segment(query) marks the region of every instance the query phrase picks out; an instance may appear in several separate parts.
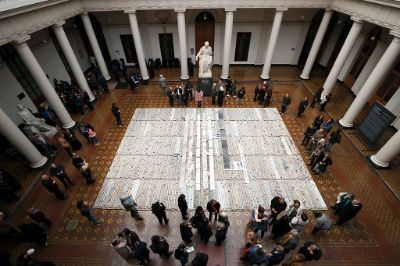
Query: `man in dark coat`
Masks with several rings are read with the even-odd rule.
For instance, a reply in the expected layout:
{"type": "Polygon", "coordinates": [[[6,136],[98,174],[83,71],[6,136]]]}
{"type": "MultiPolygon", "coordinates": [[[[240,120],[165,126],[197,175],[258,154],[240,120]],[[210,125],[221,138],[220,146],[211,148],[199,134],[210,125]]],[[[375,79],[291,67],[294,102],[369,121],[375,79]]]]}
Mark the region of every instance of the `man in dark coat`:
{"type": "Polygon", "coordinates": [[[358,200],[354,199],[349,203],[344,206],[343,207],[338,213],[338,217],[336,221],[337,226],[338,225],[341,225],[352,218],[361,210],[362,206],[361,202],[358,200]]]}
{"type": "Polygon", "coordinates": [[[192,239],[193,233],[190,224],[186,221],[185,221],[180,224],[180,232],[182,240],[188,243],[190,243],[192,242],[191,237],[192,239]]]}
{"type": "Polygon", "coordinates": [[[312,241],[308,241],[306,242],[305,242],[303,247],[301,247],[298,253],[303,254],[305,258],[306,261],[318,260],[321,258],[322,254],[321,248],[320,247],[316,242],[312,241]]]}
{"type": "Polygon", "coordinates": [[[35,223],[32,223],[26,224],[25,223],[18,226],[21,232],[23,242],[35,242],[39,244],[44,247],[45,246],[47,246],[47,236],[46,231],[42,227],[35,223]]]}
{"type": "Polygon", "coordinates": [[[70,185],[74,185],[74,184],[71,180],[67,174],[63,165],[56,164],[52,163],[49,170],[50,175],[55,177],[59,179],[63,184],[66,190],[68,188],[68,184],[70,185]]]}
{"type": "Polygon", "coordinates": [[[188,206],[184,194],[181,194],[178,198],[178,206],[181,213],[182,218],[183,220],[187,220],[188,218],[188,212],[187,214],[188,206]]]}
{"type": "Polygon", "coordinates": [[[298,108],[297,117],[299,117],[305,110],[308,105],[308,97],[305,97],[299,104],[298,108]]]}
{"type": "Polygon", "coordinates": [[[173,253],[174,252],[169,250],[169,245],[165,238],[162,236],[157,235],[153,235],[151,238],[152,245],[151,243],[150,248],[155,254],[159,254],[161,258],[166,258],[170,257],[173,253]]]}
{"type": "Polygon", "coordinates": [[[290,106],[291,100],[291,99],[288,93],[287,92],[283,98],[281,108],[281,114],[284,114],[285,113],[288,106],[289,104],[290,106]]]}
{"type": "Polygon", "coordinates": [[[323,87],[320,87],[315,94],[313,98],[313,100],[310,105],[311,108],[314,108],[315,104],[317,101],[320,102],[320,100],[322,93],[324,89],[323,87]]]}
{"type": "Polygon", "coordinates": [[[286,209],[287,205],[287,204],[284,197],[280,196],[275,196],[271,201],[270,207],[271,211],[271,218],[270,224],[275,220],[278,215],[279,214],[286,209]]]}
{"type": "Polygon", "coordinates": [[[131,254],[135,259],[139,260],[140,264],[138,265],[144,265],[148,263],[149,261],[149,254],[150,252],[148,248],[147,247],[147,243],[142,241],[138,241],[136,242],[135,243],[135,248],[131,254]]]}
{"type": "Polygon", "coordinates": [[[169,219],[167,219],[166,212],[165,213],[166,208],[162,202],[161,204],[158,200],[157,202],[153,203],[151,209],[152,207],[152,213],[156,216],[160,223],[161,224],[162,224],[162,220],[164,220],[165,224],[168,225],[169,219]]]}
{"type": "Polygon", "coordinates": [[[44,213],[37,208],[32,207],[27,210],[28,214],[29,217],[39,223],[43,223],[48,228],[52,226],[52,222],[46,217],[44,213]]]}
{"type": "Polygon", "coordinates": [[[219,88],[218,95],[217,93],[218,99],[217,98],[218,103],[218,106],[221,107],[223,106],[223,103],[225,96],[224,88],[222,86],[219,88]]]}
{"type": "Polygon", "coordinates": [[[118,125],[120,127],[122,127],[122,122],[121,117],[120,110],[116,104],[117,103],[112,103],[112,113],[115,117],[118,125]]]}
{"type": "Polygon", "coordinates": [[[55,193],[54,194],[58,200],[63,200],[66,198],[64,194],[59,188],[55,180],[55,179],[50,178],[48,175],[44,174],[41,178],[42,185],[51,193],[55,193]]]}

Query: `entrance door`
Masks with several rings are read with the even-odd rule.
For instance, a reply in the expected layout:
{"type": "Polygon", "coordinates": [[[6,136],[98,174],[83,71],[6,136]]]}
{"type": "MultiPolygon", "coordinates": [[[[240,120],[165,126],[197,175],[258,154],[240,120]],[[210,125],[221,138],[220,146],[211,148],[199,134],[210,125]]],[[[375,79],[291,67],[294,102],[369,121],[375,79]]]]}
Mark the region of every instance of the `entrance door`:
{"type": "Polygon", "coordinates": [[[127,34],[125,35],[120,35],[121,41],[124,51],[127,63],[137,63],[137,56],[135,48],[132,34],[127,34]]]}
{"type": "Polygon", "coordinates": [[[208,41],[211,47],[214,48],[214,42],[215,24],[215,20],[212,14],[208,12],[204,11],[199,14],[196,18],[195,25],[195,41],[196,39],[195,46],[195,53],[196,55],[199,50],[202,46],[203,46],[205,41],[208,41]]]}
{"type": "Polygon", "coordinates": [[[174,52],[173,37],[172,33],[160,33],[159,36],[159,40],[161,55],[163,63],[163,66],[167,66],[172,67],[174,62],[174,57],[175,59],[174,52]]]}

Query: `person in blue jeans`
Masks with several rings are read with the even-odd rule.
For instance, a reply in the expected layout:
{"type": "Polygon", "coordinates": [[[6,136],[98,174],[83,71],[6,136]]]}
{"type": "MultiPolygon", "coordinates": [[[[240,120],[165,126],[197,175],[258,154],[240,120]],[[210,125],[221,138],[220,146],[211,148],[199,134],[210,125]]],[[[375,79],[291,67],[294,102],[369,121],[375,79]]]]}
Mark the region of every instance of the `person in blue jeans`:
{"type": "Polygon", "coordinates": [[[81,215],[87,217],[89,221],[96,225],[100,225],[101,224],[91,212],[87,202],[85,201],[79,200],[77,203],[77,207],[80,211],[81,215]]]}

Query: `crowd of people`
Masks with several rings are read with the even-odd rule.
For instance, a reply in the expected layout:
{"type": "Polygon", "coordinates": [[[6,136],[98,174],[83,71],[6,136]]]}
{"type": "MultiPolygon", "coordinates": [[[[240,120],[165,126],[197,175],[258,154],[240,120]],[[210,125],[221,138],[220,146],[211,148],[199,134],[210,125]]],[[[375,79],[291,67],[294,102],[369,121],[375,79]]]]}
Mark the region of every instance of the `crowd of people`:
{"type": "MultiPolygon", "coordinates": [[[[299,200],[295,200],[288,205],[282,195],[273,198],[268,209],[260,205],[251,212],[251,227],[247,234],[241,259],[252,265],[279,265],[301,265],[303,261],[319,260],[322,255],[321,247],[314,240],[307,240],[302,247],[295,252],[300,242],[300,235],[305,225],[309,224],[310,217],[303,209],[299,200]],[[267,233],[276,245],[270,252],[266,252],[261,243],[267,233]]],[[[193,228],[197,230],[200,241],[206,245],[214,234],[216,246],[220,246],[226,238],[230,224],[227,213],[215,199],[209,200],[204,211],[203,206],[197,206],[192,217],[190,217],[185,195],[181,194],[177,202],[183,220],[179,226],[182,242],[176,249],[172,250],[166,238],[161,235],[153,235],[150,240],[150,246],[140,238],[137,233],[127,228],[123,229],[111,243],[115,250],[126,260],[137,259],[141,265],[149,263],[151,251],[163,258],[175,257],[183,266],[189,263],[189,253],[193,251],[193,228]],[[214,218],[215,225],[214,230],[210,224],[214,218]],[[209,215],[204,214],[207,210],[209,215]]],[[[316,117],[311,125],[306,129],[301,143],[310,154],[309,164],[314,174],[323,174],[332,162],[330,151],[334,145],[341,142],[341,129],[333,131],[334,119],[325,120],[322,114],[316,117]]],[[[30,207],[27,211],[27,217],[35,222],[22,223],[16,228],[11,225],[6,225],[6,236],[18,242],[34,242],[44,247],[47,246],[48,235],[46,229],[51,228],[52,222],[45,213],[36,207],[30,207]]],[[[322,230],[330,230],[334,224],[341,225],[355,216],[363,206],[353,193],[343,192],[338,195],[336,203],[331,206],[337,216],[334,223],[327,214],[317,211],[312,212],[316,222],[312,232],[314,234],[322,230]]],[[[83,146],[72,130],[57,128],[57,134],[53,137],[71,159],[72,164],[81,174],[85,183],[89,185],[95,182],[88,162],[77,153],[83,146]]],[[[64,165],[53,162],[41,177],[41,183],[45,189],[59,200],[65,200],[67,196],[66,191],[76,184],[66,170],[64,165]],[[62,184],[64,189],[58,185],[62,184]]],[[[79,89],[75,83],[54,79],[54,86],[62,101],[69,111],[83,113],[86,105],[89,110],[94,109],[87,93],[79,89]]],[[[197,107],[202,107],[203,93],[201,89],[194,90],[190,81],[176,85],[174,89],[168,85],[165,77],[161,74],[159,82],[163,95],[168,96],[171,108],[176,103],[181,106],[188,106],[189,101],[195,100],[197,107]]],[[[211,93],[212,105],[223,107],[225,97],[235,97],[238,106],[242,106],[246,92],[244,86],[237,90],[236,80],[229,80],[213,83],[211,93]]],[[[19,199],[17,193],[22,187],[14,176],[0,169],[0,197],[10,203],[19,199]]],[[[132,89],[137,87],[141,79],[138,73],[128,74],[124,60],[114,60],[111,69],[114,76],[118,82],[121,72],[132,89]]],[[[253,100],[263,107],[271,106],[273,87],[270,80],[256,86],[253,100]]],[[[35,133],[32,141],[41,153],[50,158],[54,157],[57,151],[54,141],[43,134],[35,133]]],[[[109,93],[107,82],[98,70],[86,74],[88,84],[96,97],[100,97],[100,88],[109,93]]],[[[87,140],[88,144],[100,145],[100,141],[93,126],[88,123],[80,122],[77,127],[79,133],[87,140]]],[[[142,221],[143,217],[139,213],[137,204],[132,196],[120,198],[123,207],[136,221],[142,221]]],[[[96,226],[102,225],[91,210],[88,202],[79,199],[76,206],[80,214],[96,226]]],[[[151,205],[151,210],[161,224],[169,225],[166,209],[163,203],[158,201],[151,205]]],[[[39,107],[39,115],[50,125],[57,126],[59,122],[54,113],[46,104],[39,107]]],[[[310,108],[314,108],[315,104],[319,103],[322,112],[332,95],[330,94],[320,99],[324,89],[320,88],[313,97],[310,108]]],[[[197,253],[190,265],[207,265],[208,255],[204,253],[197,253]]],[[[122,128],[121,110],[114,102],[110,108],[118,126],[122,128]]],[[[291,103],[290,94],[285,94],[282,99],[280,114],[284,114],[291,103]]],[[[301,116],[309,105],[307,96],[301,100],[297,109],[297,117],[301,116]]],[[[30,261],[34,252],[30,250],[23,256],[25,260],[30,261]]],[[[0,218],[3,219],[5,215],[0,211],[0,218]]]]}

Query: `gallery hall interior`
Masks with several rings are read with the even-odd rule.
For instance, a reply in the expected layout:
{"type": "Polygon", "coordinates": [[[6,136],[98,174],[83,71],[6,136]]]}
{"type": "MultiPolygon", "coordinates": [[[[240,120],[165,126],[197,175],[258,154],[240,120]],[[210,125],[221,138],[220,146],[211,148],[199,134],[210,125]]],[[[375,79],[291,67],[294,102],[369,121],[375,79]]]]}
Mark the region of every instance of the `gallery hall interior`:
{"type": "Polygon", "coordinates": [[[98,266],[141,265],[224,266],[266,265],[295,266],[398,266],[400,260],[400,0],[119,0],[0,0],[0,265],[35,266],[98,266]]]}

